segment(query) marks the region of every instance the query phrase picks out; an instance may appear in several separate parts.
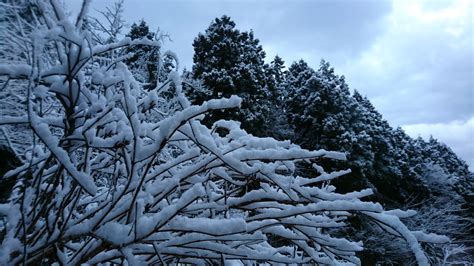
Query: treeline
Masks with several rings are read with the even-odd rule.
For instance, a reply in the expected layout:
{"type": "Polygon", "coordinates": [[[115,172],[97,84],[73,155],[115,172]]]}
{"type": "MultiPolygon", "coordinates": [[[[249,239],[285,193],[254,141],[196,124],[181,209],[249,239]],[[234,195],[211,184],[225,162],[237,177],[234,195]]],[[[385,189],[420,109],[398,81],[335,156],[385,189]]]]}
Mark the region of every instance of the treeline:
{"type": "MultiPolygon", "coordinates": [[[[353,173],[333,181],[340,192],[346,192],[369,187],[375,191],[376,200],[392,208],[417,208],[424,212],[412,223],[420,228],[437,223],[438,233],[446,233],[454,239],[453,243],[469,244],[468,239],[472,232],[473,194],[474,182],[467,165],[447,146],[432,137],[427,141],[421,138],[412,139],[400,128],[392,128],[366,97],[356,90],[351,91],[343,76],[337,75],[329,63],[323,60],[317,68],[312,68],[303,60],[293,63],[287,67],[283,59],[277,55],[269,64],[265,63],[265,52],[253,32],[240,31],[230,17],[223,16],[214,20],[206,30],[194,39],[194,53],[192,70],[183,72],[185,92],[193,104],[200,104],[210,99],[237,95],[244,99],[240,110],[215,111],[205,117],[203,122],[209,125],[220,119],[239,120],[246,131],[257,136],[268,136],[282,140],[287,139],[307,149],[322,149],[346,152],[349,160],[337,164],[332,161],[320,162],[329,169],[351,169],[353,173]],[[445,222],[429,220],[443,212],[449,215],[445,222]]],[[[134,47],[130,51],[133,55],[128,62],[130,68],[146,74],[141,81],[153,88],[161,73],[169,73],[175,66],[170,59],[168,65],[158,66],[153,61],[158,53],[149,48],[134,47]]],[[[410,256],[408,250],[403,254],[387,254],[388,249],[380,248],[380,243],[371,242],[369,235],[375,230],[363,221],[350,221],[360,225],[361,232],[353,232],[354,238],[364,238],[366,244],[365,259],[368,263],[373,258],[387,262],[401,262],[410,256]]],[[[128,35],[133,38],[156,37],[142,20],[139,24],[133,24],[128,35]]],[[[300,171],[314,171],[307,165],[300,165],[300,171]]],[[[390,246],[394,239],[388,239],[386,245],[390,246]]]]}
{"type": "MultiPolygon", "coordinates": [[[[257,136],[267,136],[282,140],[287,139],[309,150],[322,149],[345,152],[348,157],[347,161],[337,163],[333,160],[321,161],[325,169],[334,170],[351,168],[351,173],[332,181],[339,192],[348,192],[369,187],[375,191],[375,200],[391,208],[413,208],[419,210],[419,215],[412,218],[411,225],[420,229],[429,228],[437,233],[449,235],[455,244],[471,246],[470,238],[473,234],[472,217],[474,210],[474,187],[473,174],[469,172],[467,164],[456,155],[449,147],[433,138],[426,141],[421,138],[413,139],[400,128],[392,128],[366,97],[355,90],[351,91],[343,76],[337,75],[329,63],[323,60],[317,68],[312,68],[303,59],[288,66],[281,57],[276,56],[269,64],[265,63],[265,52],[252,31],[248,32],[238,30],[234,21],[228,15],[215,19],[205,31],[196,37],[193,44],[194,52],[192,71],[184,71],[183,87],[192,104],[201,104],[206,100],[237,95],[243,99],[240,110],[213,111],[202,121],[209,125],[220,119],[240,121],[247,132],[257,136]]],[[[159,46],[137,45],[126,49],[128,55],[126,63],[136,78],[148,90],[161,89],[155,85],[165,82],[170,72],[177,67],[174,55],[169,53],[161,53],[159,46]]],[[[412,257],[409,250],[398,250],[395,240],[387,236],[387,241],[381,245],[379,240],[372,241],[371,235],[380,233],[366,221],[355,220],[350,222],[358,229],[348,233],[356,240],[363,240],[365,244],[363,260],[367,262],[384,259],[385,262],[404,262],[412,257]]],[[[146,38],[153,41],[164,37],[152,31],[144,20],[132,25],[127,35],[132,39],[146,38]]],[[[5,201],[13,184],[10,180],[2,180],[1,199],[5,201]]],[[[101,41],[100,35],[94,36],[97,43],[110,43],[118,32],[101,41]]],[[[14,159],[2,165],[1,174],[12,168],[14,159]]],[[[314,171],[309,165],[302,164],[298,170],[302,172],[314,171]]],[[[3,145],[0,151],[6,154],[12,152],[3,145]]],[[[90,21],[83,27],[94,27],[94,21],[90,21]]],[[[431,254],[440,257],[446,254],[431,254]]]]}

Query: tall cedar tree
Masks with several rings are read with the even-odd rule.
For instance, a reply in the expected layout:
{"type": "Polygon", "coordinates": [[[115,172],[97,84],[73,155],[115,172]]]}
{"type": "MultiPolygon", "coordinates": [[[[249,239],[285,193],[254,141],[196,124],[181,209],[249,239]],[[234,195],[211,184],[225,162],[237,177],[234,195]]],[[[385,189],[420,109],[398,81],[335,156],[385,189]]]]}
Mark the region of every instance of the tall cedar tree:
{"type": "MultiPolygon", "coordinates": [[[[284,100],[285,112],[293,129],[292,139],[296,143],[310,149],[330,149],[347,153],[349,160],[342,166],[332,162],[321,162],[326,169],[351,167],[352,173],[332,182],[341,192],[368,187],[375,189],[377,199],[386,205],[397,208],[405,208],[414,202],[436,201],[445,197],[460,198],[450,194],[455,190],[469,203],[469,194],[465,191],[472,191],[472,178],[466,166],[449,148],[433,139],[427,142],[420,138],[415,140],[409,137],[401,128],[393,129],[367,98],[356,91],[351,95],[343,76],[337,76],[327,62],[323,61],[316,72],[305,62],[301,60],[291,65],[285,75],[284,85],[288,93],[284,100]],[[436,174],[442,173],[442,178],[447,179],[447,187],[438,190],[439,184],[428,179],[436,169],[436,174]]],[[[365,251],[362,256],[364,262],[368,262],[367,258],[373,256],[377,259],[385,255],[385,261],[403,261],[405,254],[399,254],[399,258],[385,254],[379,242],[374,242],[369,236],[375,232],[367,221],[351,221],[352,225],[358,229],[353,233],[356,239],[365,238],[365,251]]],[[[469,232],[469,229],[463,229],[465,222],[460,222],[456,228],[461,232],[469,232]]],[[[432,213],[442,212],[442,206],[433,205],[432,213]]],[[[301,171],[311,171],[310,165],[301,165],[301,171]]],[[[425,224],[421,220],[413,222],[422,228],[425,224]]],[[[468,208],[472,214],[472,206],[466,204],[468,208]]],[[[459,216],[455,221],[466,219],[459,216]]],[[[444,231],[441,224],[439,234],[444,231]]],[[[427,216],[426,225],[431,223],[427,216]]],[[[387,242],[384,249],[391,244],[387,242]]]]}
{"type": "Polygon", "coordinates": [[[268,92],[265,88],[265,81],[264,62],[265,54],[258,39],[254,38],[253,32],[241,32],[235,28],[236,24],[227,16],[223,16],[214,20],[206,30],[204,34],[200,33],[194,41],[193,74],[194,78],[202,80],[203,85],[211,91],[211,95],[201,94],[201,97],[191,97],[195,103],[200,103],[211,98],[229,97],[233,95],[239,95],[243,100],[240,111],[217,111],[210,114],[209,124],[222,118],[240,120],[244,129],[251,133],[258,135],[262,135],[265,118],[268,112],[268,92]]]}
{"type": "MultiPolygon", "coordinates": [[[[144,83],[144,89],[150,90],[156,87],[158,76],[157,66],[160,52],[158,46],[138,45],[126,49],[127,53],[131,54],[126,63],[131,71],[136,76],[138,81],[144,83]]],[[[142,19],[139,24],[134,23],[131,27],[130,32],[126,35],[133,40],[146,38],[152,41],[155,37],[155,33],[151,32],[147,23],[142,19]]]]}
{"type": "Polygon", "coordinates": [[[276,55],[269,65],[265,65],[266,85],[268,92],[268,102],[270,105],[268,109],[273,109],[267,116],[265,121],[266,129],[265,135],[281,140],[291,139],[292,133],[291,128],[287,119],[287,115],[284,104],[288,96],[286,85],[285,67],[283,59],[277,55],[276,55]]]}

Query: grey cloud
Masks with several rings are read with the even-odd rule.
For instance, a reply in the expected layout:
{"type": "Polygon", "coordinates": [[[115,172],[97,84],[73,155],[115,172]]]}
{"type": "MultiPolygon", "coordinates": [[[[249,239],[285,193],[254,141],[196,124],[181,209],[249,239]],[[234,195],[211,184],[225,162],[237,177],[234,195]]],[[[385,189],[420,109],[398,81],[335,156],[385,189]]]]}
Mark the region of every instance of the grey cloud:
{"type": "MultiPolygon", "coordinates": [[[[367,80],[371,78],[380,80],[373,83],[369,82],[360,84],[365,87],[360,89],[370,95],[376,105],[388,120],[398,125],[409,123],[443,123],[455,120],[466,120],[474,115],[474,98],[473,93],[474,89],[473,72],[472,51],[467,50],[451,50],[448,45],[435,47],[425,46],[427,41],[418,43],[421,47],[415,47],[400,53],[400,67],[386,72],[383,77],[371,77],[366,74],[362,74],[367,80]],[[435,55],[431,62],[429,57],[430,53],[435,55]],[[426,52],[419,51],[424,49],[426,52]]],[[[430,40],[437,42],[442,40],[430,40]]]]}
{"type": "MultiPolygon", "coordinates": [[[[238,28],[244,30],[253,29],[256,36],[264,46],[274,47],[274,52],[287,57],[286,61],[290,62],[300,59],[295,56],[300,50],[312,55],[308,60],[312,65],[318,65],[321,57],[342,61],[344,57],[356,55],[365,49],[382,30],[379,22],[391,9],[391,2],[383,1],[297,1],[280,1],[275,1],[126,1],[126,16],[129,21],[136,21],[143,18],[151,25],[158,26],[169,34],[173,41],[170,45],[178,54],[188,68],[192,63],[192,42],[199,32],[203,32],[214,18],[224,14],[229,15],[235,20],[238,28]]],[[[270,58],[275,55],[269,54],[270,58]]]]}
{"type": "MultiPolygon", "coordinates": [[[[193,47],[192,42],[199,32],[203,32],[214,18],[226,14],[231,16],[242,30],[254,29],[255,33],[268,53],[268,61],[276,54],[283,57],[288,64],[301,58],[305,59],[312,67],[317,67],[321,58],[328,60],[335,68],[338,73],[346,75],[349,85],[367,95],[386,118],[395,124],[444,122],[456,119],[466,120],[473,115],[473,66],[472,37],[470,41],[470,49],[466,49],[466,45],[456,49],[440,30],[432,27],[404,32],[391,32],[389,17],[393,10],[392,3],[387,1],[331,1],[327,0],[315,1],[304,0],[288,1],[213,1],[209,0],[199,1],[129,1],[125,1],[125,16],[129,23],[145,19],[152,28],[159,27],[174,40],[166,44],[167,48],[174,50],[180,58],[183,65],[189,68],[192,64],[193,47]],[[381,46],[382,51],[371,56],[382,61],[382,65],[375,69],[369,68],[359,59],[377,44],[381,46]]],[[[428,2],[424,6],[435,11],[446,7],[448,4],[435,4],[428,2]]],[[[93,8],[104,9],[106,5],[111,5],[112,1],[93,2],[93,8]]],[[[468,35],[472,35],[472,25],[467,27],[468,35]]]]}
{"type": "Polygon", "coordinates": [[[382,29],[379,22],[390,10],[391,6],[389,2],[379,2],[359,1],[355,2],[347,1],[313,1],[303,4],[298,4],[285,2],[278,5],[273,5],[272,9],[285,10],[280,15],[279,21],[262,25],[263,31],[262,39],[269,42],[274,43],[282,42],[285,46],[281,49],[287,49],[291,52],[302,50],[308,51],[314,53],[319,53],[317,57],[324,57],[329,54],[336,54],[340,53],[344,56],[354,56],[366,49],[378,35],[382,29]],[[282,32],[279,34],[275,31],[282,32]]]}
{"type": "MultiPolygon", "coordinates": [[[[472,51],[465,49],[453,49],[445,39],[445,35],[438,33],[439,29],[429,28],[404,34],[387,32],[390,28],[388,18],[393,8],[392,3],[387,1],[331,1],[327,0],[317,1],[251,1],[247,0],[239,1],[146,1],[125,1],[125,17],[131,23],[143,18],[153,27],[158,27],[170,36],[173,41],[166,44],[167,48],[174,50],[188,69],[192,65],[192,42],[199,32],[203,32],[214,18],[226,14],[231,16],[236,22],[239,29],[248,30],[252,28],[266,50],[268,61],[276,54],[282,56],[288,64],[301,58],[305,59],[312,67],[317,67],[321,58],[328,60],[336,69],[338,73],[346,75],[350,86],[369,96],[386,118],[394,124],[444,122],[454,119],[467,119],[473,114],[472,101],[473,82],[472,77],[472,51]],[[375,73],[357,60],[377,43],[381,43],[383,51],[379,56],[384,60],[380,71],[375,73]]],[[[431,10],[445,8],[447,4],[432,4],[428,2],[425,6],[431,10]]],[[[112,2],[102,1],[96,4],[99,9],[112,2]]],[[[468,30],[472,31],[472,25],[468,30]]]]}
{"type": "MultiPolygon", "coordinates": [[[[463,32],[459,36],[455,36],[447,32],[444,24],[420,23],[403,21],[403,25],[387,25],[387,31],[378,38],[373,47],[369,47],[360,58],[350,58],[341,68],[351,86],[356,88],[369,97],[380,112],[394,125],[425,123],[445,123],[455,120],[465,121],[474,116],[474,64],[472,24],[467,24],[462,28],[463,32]]],[[[445,6],[438,6],[430,8],[436,10],[445,6]]]]}
{"type": "MultiPolygon", "coordinates": [[[[450,35],[440,22],[432,23],[418,22],[416,15],[409,17],[404,7],[412,2],[322,0],[318,1],[303,0],[223,1],[212,0],[194,1],[167,0],[159,1],[145,0],[137,1],[125,0],[125,18],[130,24],[143,18],[153,28],[157,27],[169,34],[173,41],[165,46],[176,52],[187,69],[192,65],[192,42],[199,32],[203,32],[214,18],[225,14],[231,16],[241,30],[253,29],[267,52],[267,60],[278,54],[288,63],[304,58],[311,66],[317,67],[321,58],[328,60],[339,74],[344,74],[351,88],[356,88],[371,99],[376,107],[392,125],[447,123],[453,120],[465,121],[474,116],[474,83],[473,24],[468,21],[461,23],[463,32],[458,36],[450,35]]],[[[427,1],[420,6],[429,12],[438,12],[457,2],[427,1]]],[[[114,1],[94,1],[92,8],[103,9],[114,1]]],[[[67,2],[78,7],[78,1],[67,2]]]]}

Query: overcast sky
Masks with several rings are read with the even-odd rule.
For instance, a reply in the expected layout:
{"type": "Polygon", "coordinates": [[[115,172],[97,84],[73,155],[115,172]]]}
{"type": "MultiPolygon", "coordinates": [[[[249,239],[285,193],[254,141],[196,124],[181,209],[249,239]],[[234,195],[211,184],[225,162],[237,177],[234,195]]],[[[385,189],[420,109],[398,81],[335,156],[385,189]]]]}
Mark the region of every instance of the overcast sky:
{"type": "MultiPolygon", "coordinates": [[[[321,57],[330,62],[338,74],[344,75],[349,86],[367,96],[393,127],[401,126],[413,137],[421,136],[427,138],[431,135],[448,145],[474,169],[474,55],[473,36],[474,13],[472,1],[374,1],[358,1],[262,0],[258,1],[244,0],[237,1],[219,0],[186,1],[182,0],[125,0],[125,18],[128,24],[144,19],[154,31],[159,27],[161,31],[169,34],[172,40],[166,46],[178,54],[182,65],[191,68],[193,51],[192,42],[199,32],[204,32],[214,18],[225,14],[231,16],[240,30],[253,30],[266,52],[268,62],[277,54],[289,64],[302,58],[314,68],[318,67],[321,57]]],[[[97,14],[94,9],[102,10],[114,1],[97,0],[92,3],[91,15],[97,14]]],[[[72,10],[77,10],[80,0],[66,1],[72,10]]]]}

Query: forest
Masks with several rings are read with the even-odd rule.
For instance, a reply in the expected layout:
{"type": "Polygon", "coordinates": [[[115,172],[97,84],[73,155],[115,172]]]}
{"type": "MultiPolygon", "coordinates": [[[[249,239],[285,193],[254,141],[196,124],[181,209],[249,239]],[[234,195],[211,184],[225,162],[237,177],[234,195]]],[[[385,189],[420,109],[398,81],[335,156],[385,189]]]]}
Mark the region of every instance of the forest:
{"type": "Polygon", "coordinates": [[[466,265],[474,263],[473,241],[474,175],[451,148],[432,137],[428,140],[408,136],[401,127],[393,128],[376,109],[367,97],[355,90],[324,60],[317,66],[310,66],[304,59],[289,63],[279,56],[268,60],[259,40],[252,31],[241,31],[231,17],[224,15],[215,19],[195,37],[192,69],[180,67],[179,55],[162,48],[168,37],[142,19],[127,28],[122,0],[93,16],[89,11],[89,1],[84,1],[77,15],[72,16],[58,0],[42,1],[22,0],[0,2],[0,132],[0,265],[165,265],[172,264],[191,265],[326,264],[373,265],[377,264],[466,265]]]}

